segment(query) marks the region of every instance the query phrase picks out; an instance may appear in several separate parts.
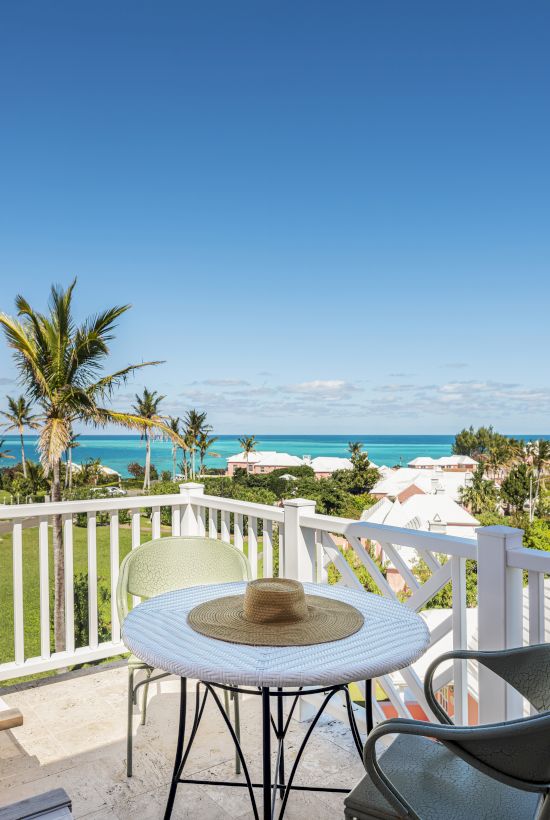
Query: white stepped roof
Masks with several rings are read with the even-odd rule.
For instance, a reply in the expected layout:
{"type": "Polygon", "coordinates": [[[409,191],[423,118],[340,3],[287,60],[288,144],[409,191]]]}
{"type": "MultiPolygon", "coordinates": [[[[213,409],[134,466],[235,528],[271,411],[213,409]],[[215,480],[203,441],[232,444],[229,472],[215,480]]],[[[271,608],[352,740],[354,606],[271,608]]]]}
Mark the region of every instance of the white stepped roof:
{"type": "Polygon", "coordinates": [[[436,462],[433,458],[429,457],[417,457],[408,463],[408,467],[415,468],[413,467],[428,466],[435,466],[436,462]]]}
{"type": "Polygon", "coordinates": [[[257,451],[249,454],[248,460],[243,452],[227,458],[228,463],[246,464],[247,463],[259,466],[281,467],[298,466],[302,466],[304,462],[300,457],[284,453],[273,451],[257,451]]]}
{"type": "Polygon", "coordinates": [[[424,495],[417,494],[410,497],[401,504],[398,500],[392,501],[386,497],[381,499],[374,505],[363,512],[360,520],[369,521],[374,523],[398,526],[429,531],[429,523],[434,522],[448,524],[447,533],[451,534],[450,529],[453,525],[457,528],[451,533],[467,537],[475,537],[475,527],[479,526],[479,522],[466,510],[445,494],[424,495]]]}
{"type": "Polygon", "coordinates": [[[340,470],[349,470],[353,469],[352,461],[348,458],[322,456],[313,458],[309,464],[316,473],[331,473],[340,470]]]}
{"type": "Polygon", "coordinates": [[[399,495],[410,486],[414,484],[425,493],[432,493],[436,490],[443,491],[455,501],[460,501],[460,489],[466,485],[467,481],[472,475],[468,472],[445,472],[441,470],[429,471],[407,467],[382,473],[382,479],[370,490],[374,494],[394,496],[399,495]]]}
{"type": "Polygon", "coordinates": [[[427,456],[426,457],[420,456],[408,462],[408,467],[414,468],[417,467],[431,467],[435,468],[439,466],[441,467],[460,466],[474,466],[478,464],[476,460],[468,456],[462,455],[453,455],[449,456],[444,456],[437,459],[427,456]]]}

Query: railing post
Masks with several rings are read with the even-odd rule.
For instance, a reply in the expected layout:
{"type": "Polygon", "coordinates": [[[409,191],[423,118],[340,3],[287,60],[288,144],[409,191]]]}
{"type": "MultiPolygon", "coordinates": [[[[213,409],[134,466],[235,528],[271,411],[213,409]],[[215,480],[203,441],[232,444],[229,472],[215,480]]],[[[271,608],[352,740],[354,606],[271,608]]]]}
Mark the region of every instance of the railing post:
{"type": "Polygon", "coordinates": [[[286,577],[295,579],[304,582],[315,582],[315,568],[316,556],[315,531],[302,528],[300,518],[302,511],[314,514],[316,504],[315,500],[297,498],[283,501],[285,518],[284,525],[284,573],[286,577]]]}
{"type": "MultiPolygon", "coordinates": [[[[508,567],[507,552],[522,547],[523,530],[502,526],[492,526],[477,529],[478,551],[478,638],[480,650],[495,650],[515,647],[523,645],[523,604],[522,569],[508,567]]],[[[490,723],[520,717],[522,713],[522,699],[519,694],[490,671],[479,664],[479,723],[490,723]]]]}
{"type": "MultiPolygon", "coordinates": [[[[305,582],[314,582],[316,578],[316,554],[315,531],[301,527],[300,520],[301,512],[315,513],[316,501],[308,499],[297,498],[283,501],[284,515],[284,557],[283,564],[285,577],[305,582]]],[[[311,720],[314,716],[316,710],[313,704],[304,697],[300,697],[295,715],[299,721],[311,720]]]]}
{"type": "Polygon", "coordinates": [[[199,535],[199,525],[197,512],[192,505],[193,498],[204,494],[204,484],[189,482],[180,485],[180,494],[182,494],[180,536],[194,536],[199,535]]]}

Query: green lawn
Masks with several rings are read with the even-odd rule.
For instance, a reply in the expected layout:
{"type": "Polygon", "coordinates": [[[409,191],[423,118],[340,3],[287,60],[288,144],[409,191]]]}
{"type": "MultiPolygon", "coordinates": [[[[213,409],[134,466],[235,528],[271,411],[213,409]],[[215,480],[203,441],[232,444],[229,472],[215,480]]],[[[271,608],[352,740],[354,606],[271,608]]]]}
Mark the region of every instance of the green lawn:
{"type": "MultiPolygon", "coordinates": [[[[38,547],[38,528],[23,529],[23,574],[25,645],[25,658],[40,656],[39,570],[38,547]]],[[[13,612],[12,538],[11,534],[0,536],[0,664],[14,660],[13,612]]],[[[98,586],[110,590],[110,550],[108,526],[97,526],[97,562],[98,586]]],[[[87,574],[87,531],[85,527],[73,526],[74,575],[87,574]]],[[[119,529],[120,562],[131,549],[131,534],[129,526],[121,525],[119,529]]],[[[50,587],[50,613],[53,613],[53,566],[52,535],[50,527],[49,533],[50,541],[49,567],[50,587]]],[[[101,602],[101,596],[98,592],[99,609],[104,622],[110,624],[110,602],[101,602]]],[[[145,541],[150,536],[151,526],[149,519],[142,517],[141,526],[141,540],[145,541]]],[[[170,527],[162,526],[162,536],[170,535],[170,527]]],[[[262,552],[263,544],[261,536],[258,540],[258,553],[262,552]]],[[[261,557],[258,562],[258,572],[262,574],[262,562],[261,557]]],[[[248,544],[245,538],[243,552],[248,553],[248,544]]]]}
{"type": "MultiPolygon", "coordinates": [[[[23,581],[24,603],[25,645],[25,657],[32,657],[40,655],[39,584],[38,528],[23,529],[23,581]]],[[[0,536],[0,596],[2,616],[0,620],[0,664],[14,659],[13,623],[12,550],[12,538],[10,534],[0,536]]],[[[109,526],[97,526],[97,561],[98,585],[110,590],[110,569],[109,526]]],[[[81,573],[87,574],[87,529],[83,527],[73,526],[74,572],[76,577],[81,573]]],[[[121,526],[119,532],[119,548],[121,561],[131,548],[131,533],[129,527],[121,526]]],[[[53,569],[52,536],[50,528],[50,553],[49,557],[50,585],[50,610],[53,611],[53,569]]],[[[100,604],[102,615],[106,622],[110,623],[110,603],[100,604]]],[[[142,540],[145,540],[150,529],[150,521],[142,518],[142,540]]],[[[163,535],[169,534],[169,528],[163,527],[163,535]]]]}

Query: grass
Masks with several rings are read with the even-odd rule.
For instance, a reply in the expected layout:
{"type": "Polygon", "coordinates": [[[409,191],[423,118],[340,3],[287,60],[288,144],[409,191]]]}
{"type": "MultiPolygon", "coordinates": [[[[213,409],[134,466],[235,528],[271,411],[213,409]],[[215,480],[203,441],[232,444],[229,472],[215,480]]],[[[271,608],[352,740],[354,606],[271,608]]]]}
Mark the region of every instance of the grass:
{"type": "MultiPolygon", "coordinates": [[[[40,656],[40,618],[38,528],[23,529],[23,593],[25,658],[40,656]]],[[[12,533],[0,536],[0,663],[14,661],[14,639],[12,533]]],[[[110,535],[108,526],[98,526],[96,532],[96,543],[98,586],[110,590],[110,535]]],[[[87,541],[87,528],[74,525],[73,530],[73,557],[75,578],[81,574],[87,574],[88,568],[87,541]]],[[[131,549],[131,533],[129,525],[120,525],[119,530],[119,556],[121,561],[131,549]]],[[[53,613],[53,561],[52,532],[50,527],[49,537],[50,621],[53,613]]],[[[101,601],[100,589],[98,589],[98,605],[100,616],[105,624],[111,625],[110,601],[101,601]]],[[[142,515],[141,524],[141,540],[145,541],[151,535],[151,521],[142,515]]],[[[170,535],[172,529],[168,526],[161,526],[161,536],[170,535]]],[[[262,553],[263,541],[258,537],[258,553],[262,553]]],[[[261,556],[258,561],[258,574],[263,572],[261,556]]],[[[244,553],[248,554],[248,542],[245,538],[243,547],[244,553]]],[[[50,623],[51,647],[53,652],[53,627],[50,623]]]]}
{"type": "MultiPolygon", "coordinates": [[[[38,528],[23,529],[23,598],[24,618],[25,658],[40,656],[39,564],[38,551],[38,528]]],[[[0,536],[0,596],[2,615],[0,622],[0,664],[14,659],[13,619],[13,582],[12,533],[0,536]]],[[[97,527],[97,563],[98,585],[110,590],[110,551],[109,526],[97,527]]],[[[74,575],[87,574],[88,567],[87,546],[87,529],[83,527],[73,526],[73,535],[74,575]]],[[[119,530],[119,552],[121,561],[131,549],[131,532],[129,527],[121,526],[119,530]]],[[[53,562],[52,533],[50,527],[49,539],[50,614],[53,612],[53,562]]],[[[106,622],[110,624],[110,603],[106,602],[99,605],[101,614],[106,622]]],[[[143,541],[151,531],[150,520],[142,518],[141,530],[143,541]]],[[[163,527],[163,535],[169,534],[170,527],[163,527]]]]}

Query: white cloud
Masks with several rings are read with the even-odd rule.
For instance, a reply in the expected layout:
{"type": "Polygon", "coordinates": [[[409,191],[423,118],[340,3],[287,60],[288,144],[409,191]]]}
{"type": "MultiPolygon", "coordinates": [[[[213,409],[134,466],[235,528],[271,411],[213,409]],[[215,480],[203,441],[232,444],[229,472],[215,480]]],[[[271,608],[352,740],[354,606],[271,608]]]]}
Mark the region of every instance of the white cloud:
{"type": "Polygon", "coordinates": [[[346,396],[358,390],[356,386],[343,380],[314,380],[300,383],[287,385],[283,389],[292,394],[297,394],[330,400],[336,400],[346,396]]]}
{"type": "Polygon", "coordinates": [[[229,387],[246,386],[250,383],[241,379],[208,379],[200,381],[196,381],[191,384],[196,385],[215,386],[224,387],[229,387]]]}

